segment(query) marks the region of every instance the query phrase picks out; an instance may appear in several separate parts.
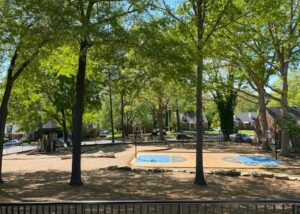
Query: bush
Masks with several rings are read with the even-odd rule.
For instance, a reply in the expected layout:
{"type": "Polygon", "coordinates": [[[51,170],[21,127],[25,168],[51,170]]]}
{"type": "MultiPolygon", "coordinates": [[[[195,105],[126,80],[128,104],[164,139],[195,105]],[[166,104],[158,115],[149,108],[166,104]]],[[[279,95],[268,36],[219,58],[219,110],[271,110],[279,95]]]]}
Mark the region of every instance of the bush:
{"type": "Polygon", "coordinates": [[[300,147],[297,147],[289,149],[290,152],[293,153],[300,153],[300,147]]]}

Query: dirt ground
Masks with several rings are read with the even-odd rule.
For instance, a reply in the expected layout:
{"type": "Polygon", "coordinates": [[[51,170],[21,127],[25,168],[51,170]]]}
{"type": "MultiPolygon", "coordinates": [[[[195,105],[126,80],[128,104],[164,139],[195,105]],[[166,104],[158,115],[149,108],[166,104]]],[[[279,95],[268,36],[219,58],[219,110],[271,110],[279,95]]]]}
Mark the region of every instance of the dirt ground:
{"type": "MultiPolygon", "coordinates": [[[[280,181],[273,179],[246,178],[242,177],[235,178],[212,175],[206,175],[208,186],[204,187],[200,187],[193,184],[194,175],[193,168],[189,168],[190,173],[176,172],[160,173],[142,172],[138,173],[121,171],[110,171],[105,168],[115,165],[122,166],[129,166],[134,157],[135,149],[132,145],[116,145],[111,146],[83,147],[84,153],[94,153],[100,150],[106,153],[111,152],[115,153],[115,158],[82,158],[82,173],[84,182],[84,186],[75,188],[70,187],[68,183],[70,175],[71,163],[71,159],[61,160],[61,157],[69,153],[68,151],[45,155],[35,155],[29,156],[25,154],[8,155],[4,157],[3,166],[3,177],[6,182],[0,186],[0,201],[20,201],[83,200],[142,199],[227,199],[258,198],[262,199],[269,198],[289,198],[300,199],[300,181],[280,181]],[[160,191],[156,191],[159,186],[160,191]]],[[[204,158],[205,170],[212,168],[242,168],[247,171],[255,170],[246,166],[236,166],[237,163],[226,162],[221,158],[229,155],[232,156],[240,154],[260,154],[259,151],[252,147],[237,145],[224,147],[219,145],[217,147],[211,146],[205,148],[204,158]]],[[[296,175],[300,175],[300,165],[299,158],[285,159],[284,164],[274,169],[270,168],[265,170],[296,175]]],[[[159,152],[170,153],[180,153],[187,156],[189,162],[187,167],[193,167],[194,150],[192,145],[159,152]]],[[[165,146],[138,146],[138,152],[153,152],[151,150],[165,149],[165,146]]],[[[257,167],[263,169],[255,169],[256,170],[264,170],[264,167],[257,167]]]]}

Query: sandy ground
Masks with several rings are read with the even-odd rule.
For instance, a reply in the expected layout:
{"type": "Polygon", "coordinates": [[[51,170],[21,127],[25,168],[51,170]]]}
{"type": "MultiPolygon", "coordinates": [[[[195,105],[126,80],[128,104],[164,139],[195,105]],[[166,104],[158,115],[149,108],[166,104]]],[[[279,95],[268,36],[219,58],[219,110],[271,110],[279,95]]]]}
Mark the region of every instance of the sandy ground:
{"type": "MultiPolygon", "coordinates": [[[[87,151],[83,153],[94,153],[98,151],[102,151],[109,154],[111,152],[115,154],[115,158],[82,158],[82,170],[93,170],[115,165],[121,166],[144,167],[180,168],[189,168],[193,170],[195,166],[195,160],[196,156],[193,149],[185,148],[174,148],[166,151],[167,146],[139,146],[137,150],[139,154],[153,154],[162,155],[166,154],[176,156],[180,156],[186,158],[186,161],[182,162],[166,164],[150,163],[134,163],[135,153],[135,147],[132,145],[115,145],[113,146],[109,146],[87,147],[83,149],[87,151]]],[[[71,159],[66,159],[62,160],[61,158],[70,152],[61,152],[59,153],[45,155],[41,154],[37,155],[30,155],[22,154],[8,155],[4,157],[3,166],[3,172],[19,172],[24,171],[31,172],[49,170],[71,171],[71,159]]],[[[206,169],[223,168],[248,169],[258,169],[262,168],[267,169],[269,168],[274,169],[290,169],[296,172],[298,171],[300,176],[300,159],[287,159],[283,160],[283,164],[275,166],[273,165],[249,165],[225,161],[224,158],[232,157],[236,157],[241,154],[246,155],[263,155],[255,151],[249,151],[246,146],[244,150],[249,152],[233,152],[232,150],[224,151],[225,150],[208,149],[204,150],[204,166],[206,169]]],[[[272,156],[269,154],[263,154],[266,156],[272,156]]]]}
{"type": "MultiPolygon", "coordinates": [[[[23,201],[76,200],[149,199],[227,199],[258,198],[262,199],[267,198],[289,198],[300,199],[300,181],[279,181],[274,179],[240,178],[223,177],[212,175],[205,175],[209,186],[205,187],[200,187],[193,184],[194,174],[178,172],[162,173],[152,173],[148,172],[138,173],[118,171],[110,171],[105,168],[112,165],[124,166],[128,166],[134,157],[135,149],[132,145],[114,145],[116,146],[84,147],[85,153],[93,153],[99,150],[106,152],[114,152],[116,158],[82,158],[82,174],[85,185],[77,188],[72,188],[67,185],[70,177],[71,159],[61,160],[61,157],[70,152],[62,152],[58,154],[39,155],[27,156],[26,154],[10,155],[4,157],[3,166],[3,177],[6,182],[4,185],[0,185],[0,201],[23,201]],[[160,191],[156,191],[159,186],[160,191]]],[[[260,154],[255,149],[251,150],[246,147],[233,148],[227,147],[226,149],[206,148],[204,155],[204,159],[205,167],[238,167],[244,168],[231,162],[225,163],[221,158],[229,155],[231,156],[241,154],[260,154]]],[[[299,159],[285,160],[285,164],[274,170],[287,172],[294,175],[300,175],[299,165],[299,159]],[[290,169],[285,169],[288,164],[290,169]]],[[[189,159],[186,163],[189,167],[193,167],[194,155],[194,149],[181,147],[166,151],[158,151],[162,153],[171,153],[185,155],[189,159]]],[[[138,146],[139,152],[149,153],[149,150],[163,149],[167,146],[138,146]]]]}

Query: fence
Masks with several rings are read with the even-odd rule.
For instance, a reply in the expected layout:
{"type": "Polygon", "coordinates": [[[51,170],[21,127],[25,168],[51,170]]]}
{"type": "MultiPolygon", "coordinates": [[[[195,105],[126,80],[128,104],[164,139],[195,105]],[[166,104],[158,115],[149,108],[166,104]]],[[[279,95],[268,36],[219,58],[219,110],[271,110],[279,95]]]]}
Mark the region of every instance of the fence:
{"type": "Polygon", "coordinates": [[[140,200],[136,201],[85,201],[71,202],[67,201],[59,202],[31,202],[9,203],[0,203],[0,214],[196,214],[205,213],[203,214],[222,213],[226,214],[233,213],[241,214],[244,213],[264,213],[262,214],[273,213],[300,214],[300,201],[292,200],[257,200],[259,201],[252,200],[244,201],[240,200],[222,201],[147,201],[140,200]]]}

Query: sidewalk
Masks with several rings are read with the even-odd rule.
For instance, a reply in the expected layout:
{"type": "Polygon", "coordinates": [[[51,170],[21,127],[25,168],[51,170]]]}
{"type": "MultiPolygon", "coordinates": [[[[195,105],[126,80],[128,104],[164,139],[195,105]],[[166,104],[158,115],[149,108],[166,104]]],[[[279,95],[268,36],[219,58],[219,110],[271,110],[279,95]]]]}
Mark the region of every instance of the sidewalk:
{"type": "Polygon", "coordinates": [[[37,145],[28,145],[24,146],[20,145],[22,146],[16,146],[4,147],[3,151],[3,155],[6,155],[19,153],[33,150],[37,148],[37,145]]]}
{"type": "Polygon", "coordinates": [[[83,141],[82,140],[81,145],[101,145],[116,144],[122,144],[127,143],[129,142],[125,142],[121,140],[115,140],[115,143],[112,143],[112,140],[104,139],[98,139],[100,140],[95,140],[83,141]]]}

